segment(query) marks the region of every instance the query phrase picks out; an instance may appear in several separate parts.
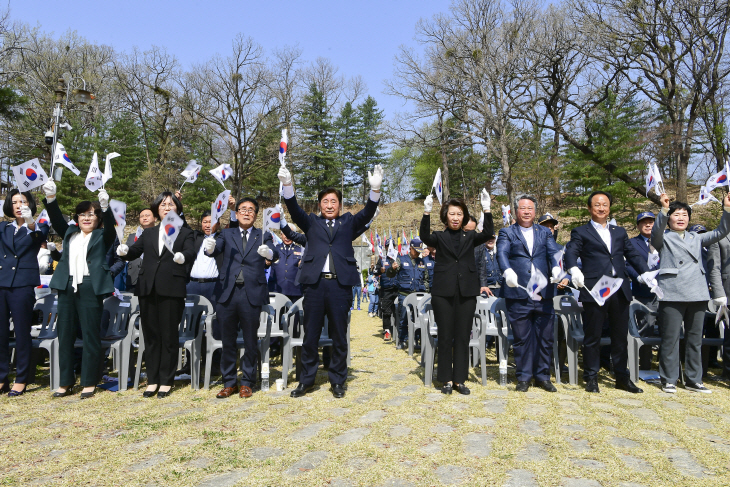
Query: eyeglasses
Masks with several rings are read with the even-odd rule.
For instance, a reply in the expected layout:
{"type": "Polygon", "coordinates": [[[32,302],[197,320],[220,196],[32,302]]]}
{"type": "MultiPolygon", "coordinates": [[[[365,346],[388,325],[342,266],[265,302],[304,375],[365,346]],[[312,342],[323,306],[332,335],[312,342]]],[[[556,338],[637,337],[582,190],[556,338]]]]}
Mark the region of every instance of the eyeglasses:
{"type": "Polygon", "coordinates": [[[177,207],[173,204],[175,203],[162,203],[158,206],[161,208],[168,209],[172,209],[177,207]]]}
{"type": "Polygon", "coordinates": [[[242,208],[238,210],[237,213],[242,214],[255,214],[255,209],[246,208],[242,208]]]}
{"type": "Polygon", "coordinates": [[[81,218],[92,218],[96,217],[96,214],[92,212],[88,212],[88,213],[79,214],[78,217],[81,218]]]}

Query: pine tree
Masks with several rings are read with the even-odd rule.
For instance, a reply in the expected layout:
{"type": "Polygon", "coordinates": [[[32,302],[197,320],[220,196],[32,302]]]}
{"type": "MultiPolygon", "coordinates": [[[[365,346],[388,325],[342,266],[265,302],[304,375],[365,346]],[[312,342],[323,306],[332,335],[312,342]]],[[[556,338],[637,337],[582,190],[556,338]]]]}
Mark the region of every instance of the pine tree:
{"type": "Polygon", "coordinates": [[[386,161],[383,151],[382,142],[384,135],[382,129],[382,125],[384,118],[383,111],[377,109],[377,102],[373,97],[369,96],[358,108],[358,113],[360,121],[360,130],[362,134],[361,154],[357,163],[353,165],[353,172],[355,175],[353,179],[353,185],[358,184],[361,188],[361,201],[366,202],[368,195],[368,171],[378,164],[383,165],[386,161]]]}
{"type": "Polygon", "coordinates": [[[340,188],[343,193],[343,198],[347,200],[358,200],[360,195],[358,174],[361,164],[361,157],[363,141],[361,122],[358,111],[348,101],[342,108],[338,117],[334,123],[336,134],[336,157],[341,168],[340,183],[340,188]]]}

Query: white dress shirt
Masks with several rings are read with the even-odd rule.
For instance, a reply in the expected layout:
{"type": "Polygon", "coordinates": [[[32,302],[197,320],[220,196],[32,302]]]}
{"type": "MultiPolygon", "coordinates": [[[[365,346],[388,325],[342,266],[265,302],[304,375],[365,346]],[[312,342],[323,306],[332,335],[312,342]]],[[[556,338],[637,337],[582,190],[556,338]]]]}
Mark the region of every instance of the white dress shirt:
{"type": "Polygon", "coordinates": [[[69,271],[72,277],[72,283],[74,291],[78,291],[78,285],[82,283],[84,276],[89,276],[89,271],[86,258],[88,245],[91,236],[93,232],[86,233],[79,231],[72,236],[69,242],[69,271]]]}
{"type": "Polygon", "coordinates": [[[158,255],[161,255],[165,247],[164,240],[164,229],[160,223],[159,227],[158,238],[158,245],[159,249],[158,251],[158,255]]]}
{"type": "Polygon", "coordinates": [[[14,231],[14,235],[17,234],[20,229],[21,228],[25,228],[27,232],[27,233],[31,233],[31,230],[28,228],[27,223],[24,223],[20,228],[18,225],[16,220],[12,221],[12,224],[15,230],[14,231]]]}
{"type": "MultiPolygon", "coordinates": [[[[329,260],[329,256],[330,254],[328,252],[322,271],[322,273],[329,273],[330,271],[329,260]]],[[[329,227],[331,221],[332,225],[336,224],[336,220],[326,220],[326,223],[328,227],[328,231],[329,231],[329,227]]],[[[334,227],[331,228],[334,229],[334,227]]]]}
{"type": "Polygon", "coordinates": [[[607,247],[609,254],[611,251],[611,239],[610,228],[608,223],[604,226],[592,220],[591,219],[591,224],[598,233],[601,238],[607,247]]]}
{"type": "Polygon", "coordinates": [[[534,239],[534,230],[533,226],[531,226],[526,228],[520,225],[518,225],[522,233],[522,234],[526,241],[530,255],[534,254],[533,253],[534,239]]]}
{"type": "Polygon", "coordinates": [[[217,278],[219,275],[219,271],[215,259],[205,254],[205,247],[204,243],[206,239],[215,238],[215,235],[205,236],[203,243],[200,248],[195,261],[191,270],[191,278],[198,279],[208,279],[217,278]]]}

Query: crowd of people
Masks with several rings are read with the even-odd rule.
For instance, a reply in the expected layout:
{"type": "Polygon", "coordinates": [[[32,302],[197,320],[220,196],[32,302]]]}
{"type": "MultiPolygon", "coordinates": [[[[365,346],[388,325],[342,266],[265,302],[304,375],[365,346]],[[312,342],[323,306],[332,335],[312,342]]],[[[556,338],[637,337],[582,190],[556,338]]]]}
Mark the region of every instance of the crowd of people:
{"type": "MultiPolygon", "coordinates": [[[[58,337],[60,385],[52,397],[73,395],[78,374],[82,398],[93,397],[105,362],[100,333],[104,299],[120,288],[139,297],[141,331],[144,336],[147,386],[142,396],[165,398],[172,392],[179,357],[178,330],[188,294],[204,296],[217,314],[211,334],[224,345],[214,360],[219,363],[223,386],[216,397],[252,397],[259,377],[258,318],[271,292],[280,293],[293,303],[302,300],[304,339],[298,385],[290,395],[299,398],[314,389],[319,360],[319,338],[326,319],[332,344],[324,355],[333,397],[346,396],[349,312],[368,302],[368,317],[380,319],[385,342],[398,338],[397,349],[405,349],[410,336],[405,301],[413,293],[428,293],[438,331],[438,381],[444,394],[467,394],[470,332],[479,296],[503,298],[512,330],[517,391],[526,392],[532,385],[554,393],[551,375],[555,321],[554,296],[575,295],[581,303],[584,333],[583,372],[586,392],[599,393],[598,371],[607,361],[615,378],[615,388],[633,393],[643,392],[629,377],[628,362],[629,304],[636,299],[653,312],[641,314],[643,332],[660,335],[659,372],[664,393],[675,393],[680,378],[688,391],[711,393],[702,381],[708,365],[703,362],[702,339],[717,333],[714,320],[707,321],[708,301],[715,309],[726,305],[730,282],[730,195],[725,198],[719,227],[709,232],[700,225],[690,226],[692,208],[662,195],[659,213],[643,212],[635,219],[639,236],[630,239],[625,229],[610,222],[612,196],[596,190],[586,199],[591,221],[573,229],[565,247],[556,243],[558,220],[549,214],[537,217],[537,200],[525,194],[514,201],[515,220],[495,233],[490,196],[485,189],[480,195],[481,217],[472,216],[465,201],[455,197],[443,203],[438,214],[441,230],[432,231],[433,197],[427,196],[418,236],[412,239],[405,254],[374,257],[366,273],[359,268],[352,243],[369,228],[377,214],[383,175],[378,165],[368,177],[371,190],[364,208],[355,214],[342,212],[342,192],[332,187],[318,192],[318,212],[306,213],[297,202],[290,172],[282,165],[278,175],[291,224],[281,214],[280,236],[254,226],[260,207],[255,198],[229,199],[231,222],[224,230],[204,211],[197,231],[186,225],[181,193],[163,192],[140,215],[140,228],[123,243],[117,240],[108,194],[101,189],[97,201],[79,201],[69,222],[63,217],[52,180],[43,185],[43,204],[51,223],[34,221],[37,209],[32,193],[10,190],[2,207],[7,220],[0,224],[0,392],[19,397],[33,379],[31,365],[33,309],[42,274],[52,273],[49,286],[58,296],[58,337]],[[172,212],[185,222],[171,244],[161,223],[172,212]],[[10,385],[10,354],[11,320],[16,349],[15,382],[10,385]],[[62,241],[61,250],[48,240],[50,225],[62,241]],[[600,346],[603,335],[612,338],[609,353],[600,346]],[[242,335],[244,352],[239,361],[237,339],[242,335]],[[79,336],[84,338],[80,357],[74,347],[79,336]]],[[[730,378],[730,349],[723,356],[723,377],[730,378]]],[[[651,366],[651,350],[641,356],[642,369],[651,366]]],[[[718,365],[716,350],[709,365],[718,365]]]]}

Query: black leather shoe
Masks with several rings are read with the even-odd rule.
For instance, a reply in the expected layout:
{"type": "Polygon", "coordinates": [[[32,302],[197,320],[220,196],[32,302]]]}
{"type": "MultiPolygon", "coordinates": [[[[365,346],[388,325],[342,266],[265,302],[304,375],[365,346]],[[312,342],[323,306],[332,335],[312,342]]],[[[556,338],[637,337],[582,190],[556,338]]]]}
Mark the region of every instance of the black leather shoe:
{"type": "Polygon", "coordinates": [[[453,389],[463,395],[468,395],[470,394],[470,390],[463,384],[453,384],[453,389]]]}
{"type": "Polygon", "coordinates": [[[343,398],[345,395],[345,390],[342,384],[332,384],[331,389],[332,393],[335,398],[343,398]]]}
{"type": "Polygon", "coordinates": [[[143,393],[143,398],[150,398],[154,396],[156,394],[159,387],[158,387],[153,390],[145,390],[143,393]]]}
{"type": "Polygon", "coordinates": [[[594,393],[598,393],[600,392],[599,387],[597,381],[597,379],[591,379],[586,383],[585,388],[586,392],[594,393]]]}
{"type": "Polygon", "coordinates": [[[11,388],[10,387],[9,382],[6,382],[0,389],[0,393],[5,393],[9,392],[11,388]]]}
{"type": "Polygon", "coordinates": [[[86,399],[90,398],[94,396],[96,391],[96,388],[95,388],[90,392],[82,392],[80,395],[80,399],[86,399]]]}
{"type": "Polygon", "coordinates": [[[69,396],[73,394],[73,386],[68,386],[65,392],[54,392],[52,395],[53,398],[60,398],[69,396]]]}
{"type": "Polygon", "coordinates": [[[616,380],[616,389],[626,391],[632,393],[643,393],[643,389],[636,386],[630,379],[624,380],[616,380]]]}
{"type": "Polygon", "coordinates": [[[550,380],[545,380],[543,381],[537,381],[536,380],[535,385],[543,389],[548,392],[557,392],[557,390],[550,380]]]}
{"type": "Polygon", "coordinates": [[[453,388],[452,384],[447,384],[449,383],[442,385],[441,392],[444,394],[452,395],[453,388]]]}
{"type": "Polygon", "coordinates": [[[27,388],[27,386],[26,386],[21,390],[19,391],[12,389],[8,392],[8,397],[16,397],[20,396],[24,394],[27,388]]]}
{"type": "Polygon", "coordinates": [[[397,345],[396,349],[399,350],[403,350],[407,348],[407,346],[405,342],[404,341],[400,341],[397,345]]]}
{"type": "Polygon", "coordinates": [[[310,392],[314,389],[314,385],[306,385],[302,383],[299,383],[297,387],[290,393],[290,397],[297,398],[297,397],[301,397],[310,392]]]}
{"type": "Polygon", "coordinates": [[[515,390],[518,392],[527,392],[530,386],[530,382],[528,381],[519,381],[518,380],[517,385],[515,390]]]}
{"type": "Polygon", "coordinates": [[[157,397],[158,399],[162,399],[167,397],[171,395],[172,389],[165,391],[161,391],[157,392],[157,397]]]}

